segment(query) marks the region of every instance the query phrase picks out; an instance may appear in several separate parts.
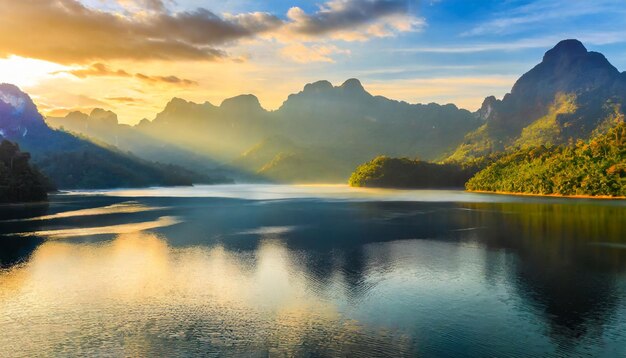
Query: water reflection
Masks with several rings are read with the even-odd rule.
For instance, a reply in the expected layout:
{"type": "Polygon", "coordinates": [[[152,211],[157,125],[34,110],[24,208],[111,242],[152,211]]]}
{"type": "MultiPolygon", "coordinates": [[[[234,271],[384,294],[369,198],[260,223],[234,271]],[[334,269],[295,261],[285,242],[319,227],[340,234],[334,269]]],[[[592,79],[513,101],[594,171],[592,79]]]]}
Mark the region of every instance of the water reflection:
{"type": "Polygon", "coordinates": [[[38,221],[85,216],[90,216],[112,214],[121,214],[136,213],[146,211],[163,209],[156,207],[148,207],[133,201],[129,201],[127,202],[119,203],[101,207],[90,208],[66,211],[59,212],[54,214],[37,216],[32,213],[29,213],[28,217],[22,217],[18,219],[12,219],[2,220],[3,222],[20,221],[38,221]]]}
{"type": "Polygon", "coordinates": [[[26,265],[15,268],[0,277],[0,299],[3,309],[1,327],[28,334],[11,334],[0,340],[5,350],[23,352],[25,356],[40,355],[57,355],[66,352],[82,355],[90,355],[105,352],[115,355],[178,355],[184,348],[186,353],[237,352],[242,353],[250,351],[289,354],[318,352],[326,354],[357,355],[375,351],[382,354],[409,353],[410,345],[398,337],[391,338],[383,332],[372,331],[355,321],[342,319],[341,314],[328,298],[326,290],[311,292],[308,275],[297,262],[299,257],[291,252],[279,241],[272,239],[262,240],[256,252],[239,253],[225,250],[222,246],[174,249],[151,233],[120,234],[115,240],[102,245],[78,244],[55,241],[41,245],[26,265]],[[125,312],[123,318],[117,315],[122,308],[125,312]],[[126,336],[131,337],[131,342],[125,342],[126,336]]]}
{"type": "Polygon", "coordinates": [[[29,237],[18,240],[13,240],[6,238],[0,238],[0,269],[7,268],[26,261],[38,246],[44,242],[43,238],[39,237],[29,237]]]}
{"type": "Polygon", "coordinates": [[[565,356],[575,355],[620,356],[626,354],[626,240],[626,209],[618,203],[575,201],[448,202],[334,201],[309,199],[251,200],[221,198],[134,198],[144,210],[119,213],[98,210],[126,202],[128,198],[59,197],[43,220],[14,222],[0,228],[0,258],[5,270],[0,272],[0,330],[10,333],[0,337],[0,346],[25,355],[70,355],[159,356],[232,354],[340,356],[504,356],[508,355],[565,356]],[[46,240],[49,234],[83,231],[83,235],[61,240],[46,240]],[[144,226],[169,217],[181,218],[177,225],[144,226]],[[31,233],[28,237],[6,236],[14,232],[31,233]],[[61,207],[81,215],[61,214],[61,207]]]}
{"type": "Polygon", "coordinates": [[[136,223],[131,223],[115,225],[91,227],[87,228],[77,228],[50,230],[23,232],[8,234],[13,236],[28,237],[44,237],[48,239],[54,239],[87,236],[92,236],[108,234],[118,234],[131,233],[158,228],[175,225],[181,222],[181,220],[175,217],[165,216],[152,221],[147,221],[136,223]]]}
{"type": "Polygon", "coordinates": [[[581,338],[600,339],[604,326],[615,314],[623,294],[616,285],[620,284],[616,277],[623,278],[626,265],[626,250],[620,249],[626,240],[626,210],[613,206],[549,204],[509,204],[464,204],[477,213],[473,220],[486,224],[489,229],[482,232],[479,239],[492,249],[506,249],[517,254],[516,264],[512,268],[518,293],[542,312],[550,324],[550,332],[563,348],[578,343],[581,338]]]}

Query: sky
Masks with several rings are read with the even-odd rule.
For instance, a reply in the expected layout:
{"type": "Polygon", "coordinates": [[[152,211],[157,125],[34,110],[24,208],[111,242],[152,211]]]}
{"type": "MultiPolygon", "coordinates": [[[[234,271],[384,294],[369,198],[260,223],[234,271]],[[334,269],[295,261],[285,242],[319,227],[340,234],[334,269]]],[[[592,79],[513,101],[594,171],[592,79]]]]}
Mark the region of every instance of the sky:
{"type": "Polygon", "coordinates": [[[621,71],[626,70],[626,4],[624,0],[502,0],[498,1],[444,0],[271,0],[0,0],[0,82],[13,83],[28,92],[45,115],[62,115],[74,110],[87,112],[96,107],[115,111],[123,123],[134,124],[145,118],[152,119],[172,97],[219,105],[224,99],[241,94],[255,94],[266,109],[278,109],[289,94],[299,92],[306,83],[327,79],[337,85],[350,78],[359,78],[370,93],[413,103],[453,103],[462,108],[476,111],[486,96],[493,95],[500,98],[510,89],[518,77],[540,61],[544,53],[562,39],[577,38],[590,50],[601,52],[621,71]]]}

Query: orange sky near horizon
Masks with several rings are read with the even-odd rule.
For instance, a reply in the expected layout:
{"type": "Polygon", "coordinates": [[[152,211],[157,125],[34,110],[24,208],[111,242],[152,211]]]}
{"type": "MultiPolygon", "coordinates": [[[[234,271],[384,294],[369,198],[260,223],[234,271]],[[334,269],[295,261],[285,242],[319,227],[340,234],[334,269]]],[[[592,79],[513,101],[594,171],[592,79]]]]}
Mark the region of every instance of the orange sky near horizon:
{"type": "MultiPolygon", "coordinates": [[[[63,116],[71,111],[89,112],[94,108],[102,108],[111,110],[118,114],[120,122],[130,124],[138,123],[143,118],[153,119],[174,96],[200,103],[208,101],[218,106],[224,99],[247,93],[256,95],[265,109],[272,110],[279,108],[289,94],[301,91],[305,84],[324,79],[339,85],[348,78],[308,78],[297,74],[300,68],[274,68],[263,66],[262,71],[257,64],[250,62],[240,63],[186,62],[173,66],[167,63],[154,62],[137,64],[127,63],[113,63],[110,68],[123,68],[129,71],[136,67],[147,73],[163,73],[163,68],[175,73],[180,78],[193,78],[197,83],[181,85],[164,82],[146,81],[135,77],[119,76],[104,76],[81,78],[73,76],[68,72],[82,67],[61,65],[50,62],[13,56],[6,59],[0,59],[0,76],[3,82],[15,84],[31,95],[41,112],[47,116],[63,116]]],[[[364,86],[370,93],[413,103],[441,102],[441,98],[450,98],[449,102],[470,110],[478,109],[486,94],[497,93],[503,88],[510,88],[516,79],[512,76],[489,76],[485,77],[459,77],[363,82],[364,86]],[[478,91],[476,96],[470,98],[465,94],[471,89],[478,91]]]]}
{"type": "Polygon", "coordinates": [[[523,4],[490,3],[469,5],[461,1],[371,0],[297,0],[276,2],[188,0],[0,0],[0,82],[15,84],[30,95],[43,114],[59,116],[75,110],[90,112],[94,107],[115,111],[121,123],[134,124],[144,118],[153,119],[173,97],[219,105],[224,99],[243,94],[255,94],[265,109],[278,109],[289,95],[301,91],[305,84],[325,79],[338,86],[349,78],[359,78],[370,93],[412,103],[451,103],[472,111],[478,109],[485,97],[493,95],[500,98],[509,91],[517,78],[541,60],[543,53],[564,38],[580,38],[591,50],[602,51],[618,67],[626,65],[622,44],[626,41],[623,30],[623,6],[613,0],[599,0],[589,7],[584,3],[564,9],[564,0],[530,0],[523,4]],[[595,17],[614,21],[593,22],[595,17]]]}

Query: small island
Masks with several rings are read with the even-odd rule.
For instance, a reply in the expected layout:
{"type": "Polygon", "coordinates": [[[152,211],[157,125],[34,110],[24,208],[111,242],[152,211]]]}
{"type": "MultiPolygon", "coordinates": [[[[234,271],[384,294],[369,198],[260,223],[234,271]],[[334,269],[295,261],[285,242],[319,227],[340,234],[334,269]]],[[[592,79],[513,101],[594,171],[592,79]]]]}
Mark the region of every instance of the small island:
{"type": "Polygon", "coordinates": [[[370,161],[359,166],[351,176],[349,180],[350,186],[357,187],[407,188],[462,188],[465,184],[477,171],[476,166],[472,165],[464,166],[456,164],[441,164],[406,158],[393,158],[385,156],[379,156],[370,161]]]}

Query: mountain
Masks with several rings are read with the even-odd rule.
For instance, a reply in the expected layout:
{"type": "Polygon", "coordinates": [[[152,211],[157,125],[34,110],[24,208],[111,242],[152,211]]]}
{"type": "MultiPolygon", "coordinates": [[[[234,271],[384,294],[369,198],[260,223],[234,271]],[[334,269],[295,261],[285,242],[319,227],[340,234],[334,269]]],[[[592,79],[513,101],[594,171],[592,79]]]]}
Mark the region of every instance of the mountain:
{"type": "Polygon", "coordinates": [[[233,161],[233,166],[244,168],[257,168],[260,170],[265,165],[273,160],[276,156],[301,150],[291,139],[279,135],[275,135],[264,139],[250,148],[233,161]]]}
{"type": "Polygon", "coordinates": [[[588,51],[579,40],[563,40],[545,54],[541,62],[518,79],[511,91],[500,100],[492,96],[485,99],[477,114],[485,122],[482,126],[466,136],[463,142],[449,158],[454,161],[463,161],[510,148],[567,143],[572,140],[589,137],[593,131],[604,122],[609,122],[622,111],[622,106],[626,101],[626,73],[621,73],[600,53],[588,51]]]}
{"type": "Polygon", "coordinates": [[[236,168],[242,168],[255,174],[254,180],[276,182],[303,183],[326,182],[338,182],[344,180],[349,174],[349,169],[353,164],[341,161],[346,159],[338,155],[332,149],[320,147],[309,146],[305,147],[297,145],[294,141],[279,135],[274,135],[263,140],[245,152],[230,164],[236,168]]]}
{"type": "Polygon", "coordinates": [[[46,117],[46,123],[52,128],[84,136],[97,143],[114,146],[124,152],[130,152],[134,155],[146,160],[177,165],[190,168],[197,172],[217,177],[222,174],[216,173],[215,168],[219,164],[207,156],[203,156],[182,148],[172,143],[168,143],[145,134],[133,126],[119,123],[117,115],[113,112],[97,108],[89,114],[76,111],[69,113],[64,117],[46,117]]]}
{"type": "Polygon", "coordinates": [[[136,127],[140,132],[156,140],[163,141],[211,158],[222,163],[227,163],[240,155],[250,147],[272,133],[272,129],[277,127],[271,113],[262,108],[257,98],[252,95],[244,95],[224,100],[219,107],[207,102],[199,104],[175,98],[168,103],[163,111],[157,114],[154,120],[150,121],[146,120],[139,123],[136,127]]]}
{"type": "MultiPolygon", "coordinates": [[[[196,181],[212,182],[211,178],[199,175],[177,166],[149,162],[119,151],[112,147],[100,146],[65,132],[52,129],[48,126],[28,95],[15,86],[8,84],[0,84],[0,139],[5,139],[18,143],[21,149],[28,151],[32,156],[34,164],[60,188],[92,188],[133,187],[159,185],[189,185],[196,181]]],[[[111,113],[96,112],[95,116],[100,120],[111,121],[111,113]]]]}
{"type": "Polygon", "coordinates": [[[284,133],[292,137],[295,141],[325,146],[339,147],[355,160],[362,161],[376,155],[395,155],[418,156],[425,159],[438,159],[461,142],[466,133],[477,128],[481,123],[474,115],[451,104],[445,105],[433,104],[410,104],[372,95],[366,91],[358,80],[351,79],[336,87],[325,80],[306,85],[302,91],[296,94],[290,95],[276,114],[284,125],[284,133]]]}
{"type": "Polygon", "coordinates": [[[291,95],[277,111],[264,110],[255,96],[245,95],[227,99],[219,107],[207,102],[200,104],[174,98],[152,121],[144,120],[136,128],[144,134],[157,140],[168,142],[226,163],[232,163],[239,168],[256,175],[263,169],[264,174],[282,182],[286,176],[291,182],[321,180],[346,181],[355,165],[376,155],[411,155],[429,159],[442,158],[460,144],[465,134],[477,128],[482,122],[474,114],[450,104],[446,105],[430,104],[424,105],[395,101],[368,93],[357,79],[350,79],[337,87],[326,81],[320,81],[306,85],[301,92],[291,95]],[[272,154],[265,157],[266,162],[251,161],[250,151],[259,145],[272,154]],[[277,150],[268,138],[286,138],[299,148],[277,150]]]}
{"type": "Polygon", "coordinates": [[[476,115],[452,105],[423,104],[410,104],[371,95],[357,79],[349,79],[339,86],[333,86],[329,81],[320,81],[305,85],[302,91],[289,96],[279,109],[272,111],[265,110],[254,95],[248,94],[226,99],[218,107],[208,102],[196,103],[174,97],[153,120],[144,119],[135,127],[119,124],[114,113],[96,109],[91,114],[71,113],[63,118],[47,118],[53,127],[72,131],[131,152],[143,158],[178,164],[196,169],[203,165],[209,175],[215,169],[241,180],[261,180],[299,182],[324,181],[342,182],[347,180],[353,168],[358,164],[376,155],[407,155],[430,159],[443,158],[461,143],[465,135],[483,123],[476,115]]]}
{"type": "Polygon", "coordinates": [[[466,174],[476,173],[465,185],[470,190],[543,194],[624,196],[626,192],[626,131],[623,108],[626,103],[626,73],[620,73],[601,53],[589,52],[578,40],[563,40],[547,52],[539,64],[519,78],[509,93],[499,100],[492,96],[485,99],[483,106],[474,114],[485,123],[466,135],[464,141],[443,164],[429,164],[405,159],[379,158],[359,166],[353,174],[350,183],[356,186],[418,186],[430,177],[440,174],[444,176],[427,184],[440,186],[448,180],[454,180],[455,171],[443,166],[457,165],[461,170],[459,178],[466,174]]]}

